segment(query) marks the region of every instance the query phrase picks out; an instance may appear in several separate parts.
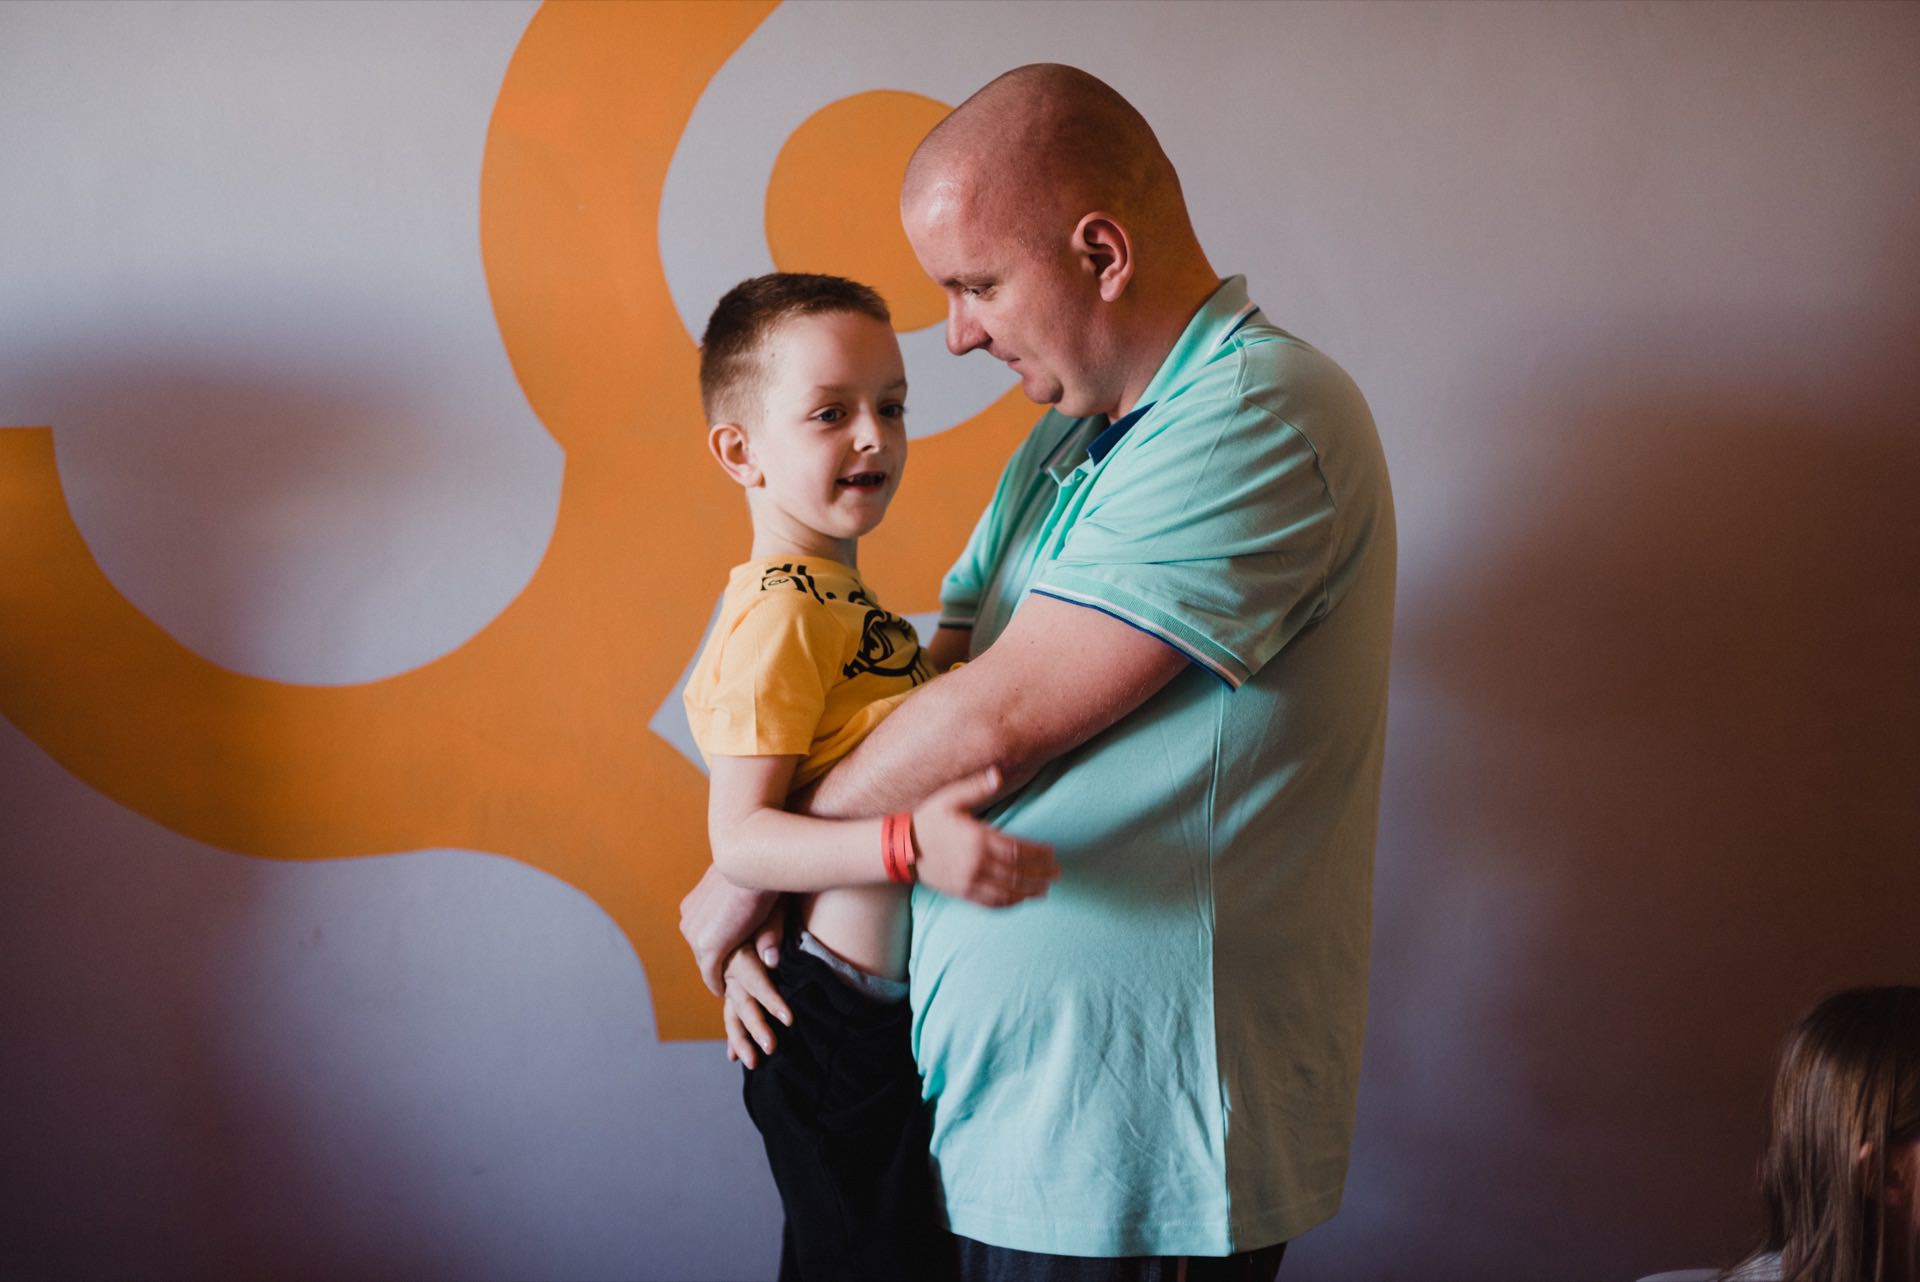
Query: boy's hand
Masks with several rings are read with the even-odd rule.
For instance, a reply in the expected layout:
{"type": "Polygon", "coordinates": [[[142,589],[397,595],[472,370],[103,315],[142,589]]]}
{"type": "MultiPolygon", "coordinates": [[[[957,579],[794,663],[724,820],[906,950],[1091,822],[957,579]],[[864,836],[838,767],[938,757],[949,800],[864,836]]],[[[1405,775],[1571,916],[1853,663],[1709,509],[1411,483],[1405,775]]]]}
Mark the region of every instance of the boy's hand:
{"type": "Polygon", "coordinates": [[[758,1066],[758,1052],[771,1053],[776,1045],[769,1016],[790,1028],[793,1018],[791,1010],[780,995],[760,957],[744,945],[731,952],[724,970],[725,992],[724,1019],[729,1060],[737,1060],[750,1070],[758,1066]]]}
{"type": "Polygon", "coordinates": [[[1024,841],[980,821],[971,811],[988,803],[1001,788],[1000,770],[992,767],[935,792],[912,814],[918,858],[915,865],[918,879],[938,892],[989,907],[1005,907],[1043,894],[1060,873],[1050,845],[1024,841]]]}

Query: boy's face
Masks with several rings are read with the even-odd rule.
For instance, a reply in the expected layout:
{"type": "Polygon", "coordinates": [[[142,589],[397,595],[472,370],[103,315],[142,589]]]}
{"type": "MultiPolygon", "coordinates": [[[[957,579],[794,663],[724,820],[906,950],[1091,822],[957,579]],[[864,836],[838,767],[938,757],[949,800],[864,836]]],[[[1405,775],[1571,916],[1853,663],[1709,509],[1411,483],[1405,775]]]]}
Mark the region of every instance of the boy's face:
{"type": "Polygon", "coordinates": [[[782,323],[767,339],[765,385],[759,417],[745,429],[750,477],[737,474],[753,495],[756,543],[849,560],[852,542],[878,525],[901,479],[906,457],[904,364],[891,326],[857,312],[800,316],[782,323]]]}

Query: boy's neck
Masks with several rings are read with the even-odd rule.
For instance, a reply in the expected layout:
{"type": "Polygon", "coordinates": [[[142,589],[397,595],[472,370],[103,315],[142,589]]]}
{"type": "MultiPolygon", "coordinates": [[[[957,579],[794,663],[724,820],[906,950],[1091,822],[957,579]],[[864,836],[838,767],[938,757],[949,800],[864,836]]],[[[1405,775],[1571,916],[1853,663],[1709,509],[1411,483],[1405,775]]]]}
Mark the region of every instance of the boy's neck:
{"type": "Polygon", "coordinates": [[[756,524],[750,556],[756,560],[791,557],[814,557],[838,563],[857,570],[857,539],[840,540],[827,537],[815,531],[781,530],[763,530],[756,524]]]}

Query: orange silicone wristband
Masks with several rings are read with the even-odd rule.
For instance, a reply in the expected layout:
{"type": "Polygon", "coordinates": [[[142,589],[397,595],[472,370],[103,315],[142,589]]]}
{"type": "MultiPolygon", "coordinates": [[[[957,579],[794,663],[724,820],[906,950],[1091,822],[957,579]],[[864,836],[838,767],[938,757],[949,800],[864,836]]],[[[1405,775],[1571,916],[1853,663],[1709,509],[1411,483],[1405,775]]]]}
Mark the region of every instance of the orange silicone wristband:
{"type": "Polygon", "coordinates": [[[883,864],[889,881],[898,884],[908,884],[915,880],[915,856],[913,842],[911,813],[899,813],[884,817],[882,827],[882,846],[883,864]]]}

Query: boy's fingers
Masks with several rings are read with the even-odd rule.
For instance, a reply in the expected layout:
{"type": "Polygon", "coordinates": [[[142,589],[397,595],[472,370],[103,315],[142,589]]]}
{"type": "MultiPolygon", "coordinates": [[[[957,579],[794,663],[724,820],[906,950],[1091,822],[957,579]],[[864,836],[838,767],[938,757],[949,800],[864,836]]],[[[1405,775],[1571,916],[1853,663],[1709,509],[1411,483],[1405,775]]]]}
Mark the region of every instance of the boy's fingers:
{"type": "Polygon", "coordinates": [[[1052,845],[1022,841],[1019,844],[1019,866],[1024,876],[1045,878],[1051,880],[1059,875],[1059,867],[1052,845]]]}
{"type": "Polygon", "coordinates": [[[1023,840],[1000,830],[988,828],[989,851],[996,861],[1021,868],[1045,869],[1058,868],[1051,844],[1023,840]]]}
{"type": "Polygon", "coordinates": [[[730,995],[735,988],[747,995],[784,1024],[790,1026],[792,1022],[791,1012],[761,960],[743,947],[735,953],[728,966],[726,974],[730,995]]]}
{"type": "Polygon", "coordinates": [[[1018,901],[1019,897],[1015,884],[1003,877],[978,882],[966,897],[984,907],[1002,908],[1018,901]]]}
{"type": "Polygon", "coordinates": [[[729,999],[746,1031],[761,1049],[770,1053],[775,1049],[775,1039],[765,1011],[755,1000],[743,993],[737,993],[729,999]]]}
{"type": "Polygon", "coordinates": [[[770,1015],[785,1025],[791,1026],[793,1021],[791,1010],[769,977],[762,972],[750,977],[741,983],[741,987],[749,997],[770,1015]]]}
{"type": "Polygon", "coordinates": [[[1045,897],[1052,883],[1059,877],[1059,868],[1050,861],[1037,866],[1029,861],[1020,868],[1015,887],[1016,897],[1022,900],[1045,897]]]}
{"type": "Polygon", "coordinates": [[[723,1012],[729,1057],[742,1063],[748,1069],[757,1068],[758,1060],[751,1039],[747,1036],[738,1016],[731,1006],[727,1005],[723,1012]]]}
{"type": "Polygon", "coordinates": [[[1024,861],[1023,843],[1010,835],[997,830],[988,829],[986,840],[988,858],[998,867],[1017,874],[1024,861]]]}

